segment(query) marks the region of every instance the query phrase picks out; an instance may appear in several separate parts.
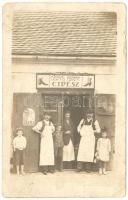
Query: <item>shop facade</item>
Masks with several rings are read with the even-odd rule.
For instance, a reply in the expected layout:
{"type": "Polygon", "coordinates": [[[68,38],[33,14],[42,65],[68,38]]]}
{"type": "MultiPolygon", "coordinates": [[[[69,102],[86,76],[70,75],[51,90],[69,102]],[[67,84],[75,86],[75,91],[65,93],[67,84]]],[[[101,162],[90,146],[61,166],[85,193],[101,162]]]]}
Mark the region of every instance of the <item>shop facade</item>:
{"type": "MultiPolygon", "coordinates": [[[[69,110],[71,113],[72,120],[74,121],[75,127],[75,148],[77,153],[80,138],[77,132],[77,126],[87,109],[90,108],[94,110],[95,117],[99,121],[101,128],[107,127],[109,135],[111,139],[113,147],[113,154],[114,152],[114,140],[115,134],[114,130],[115,110],[115,85],[112,84],[108,92],[108,83],[112,82],[113,84],[113,79],[115,79],[115,73],[108,74],[108,70],[112,70],[114,67],[114,65],[110,67],[106,65],[103,72],[102,64],[97,66],[92,65],[88,67],[85,62],[85,66],[76,65],[72,66],[71,64],[65,66],[65,64],[57,64],[58,71],[52,67],[52,64],[47,64],[41,63],[38,67],[36,63],[31,63],[31,60],[27,59],[23,62],[17,62],[17,58],[13,58],[13,65],[15,70],[19,70],[13,72],[13,112],[12,129],[14,134],[17,127],[23,127],[28,143],[26,151],[26,171],[30,172],[34,172],[38,171],[39,155],[40,140],[39,136],[32,131],[32,127],[34,126],[37,121],[41,120],[44,112],[49,112],[55,125],[59,123],[63,124],[64,113],[69,110]],[[85,68],[84,73],[76,72],[81,68],[85,68]],[[67,67],[68,73],[59,70],[67,67]],[[98,84],[102,78],[102,85],[98,84]],[[26,71],[26,64],[28,67],[29,71],[26,71]],[[97,72],[97,68],[99,68],[99,73],[97,72]],[[91,72],[90,68],[93,68],[91,72]]],[[[110,170],[112,167],[112,163],[111,163],[109,168],[110,170]]]]}
{"type": "MultiPolygon", "coordinates": [[[[40,140],[39,135],[33,132],[32,128],[42,117],[44,112],[49,112],[55,125],[59,123],[63,124],[64,114],[68,109],[71,113],[71,117],[75,125],[75,150],[77,155],[78,146],[80,138],[77,129],[78,124],[88,108],[91,108],[94,112],[95,117],[99,122],[101,128],[106,127],[112,143],[112,159],[107,169],[112,170],[113,166],[114,150],[115,126],[115,110],[116,86],[114,85],[116,77],[115,69],[116,65],[115,43],[116,33],[116,17],[114,13],[108,15],[104,13],[100,14],[92,13],[86,15],[73,13],[64,14],[56,13],[52,13],[51,19],[45,12],[44,16],[41,14],[33,14],[33,20],[28,21],[32,14],[25,14],[20,18],[17,13],[14,23],[14,31],[13,35],[14,39],[12,61],[12,75],[13,97],[12,120],[12,138],[14,137],[16,128],[19,127],[23,127],[27,142],[25,166],[25,170],[28,172],[39,172],[39,160],[40,140]],[[40,31],[36,37],[34,30],[39,30],[41,26],[35,27],[39,25],[36,22],[38,15],[41,24],[41,16],[42,18],[42,27],[46,28],[47,22],[49,31],[53,28],[53,22],[55,26],[50,35],[48,31],[44,30],[44,34],[45,38],[40,38],[43,37],[40,31]],[[71,37],[65,36],[66,39],[60,40],[60,33],[65,28],[71,37]],[[72,23],[72,26],[66,25],[68,21],[62,24],[63,19],[68,20],[68,17],[72,23]],[[80,30],[84,34],[78,38],[77,34],[80,30]],[[84,22],[83,19],[87,22],[86,26],[79,24],[84,22]],[[29,33],[28,27],[32,28],[30,36],[29,33]],[[26,23],[35,23],[28,26],[26,26],[26,23]],[[77,31],[75,24],[76,18],[77,20],[77,31]],[[68,30],[71,26],[72,32],[68,30]],[[104,42],[107,36],[107,43],[104,42]],[[45,42],[49,37],[50,37],[49,41],[45,42]],[[41,46],[37,48],[36,44],[41,46]],[[58,15],[60,20],[58,23],[58,15]],[[92,44],[88,42],[92,40],[92,44]],[[35,48],[31,46],[35,44],[35,48]],[[46,50],[41,50],[42,47],[46,50]],[[102,30],[100,33],[98,29],[102,30]],[[94,29],[96,32],[94,35],[94,29]]],[[[66,31],[61,34],[61,36],[66,33],[66,31]]]]}

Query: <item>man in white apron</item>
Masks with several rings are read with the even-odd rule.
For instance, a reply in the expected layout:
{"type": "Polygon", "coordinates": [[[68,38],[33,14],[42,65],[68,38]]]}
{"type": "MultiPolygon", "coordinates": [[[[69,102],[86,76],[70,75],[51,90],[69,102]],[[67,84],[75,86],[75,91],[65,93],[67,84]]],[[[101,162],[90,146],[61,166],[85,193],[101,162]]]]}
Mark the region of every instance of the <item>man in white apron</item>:
{"type": "Polygon", "coordinates": [[[101,130],[99,124],[97,120],[94,120],[93,113],[92,111],[88,110],[86,114],[86,115],[85,119],[82,119],[79,124],[77,128],[78,132],[79,133],[81,137],[78,151],[77,162],[78,171],[81,171],[84,163],[85,165],[86,163],[86,168],[87,172],[90,172],[91,164],[94,160],[95,148],[95,133],[100,133],[101,130]]]}
{"type": "Polygon", "coordinates": [[[55,128],[53,124],[50,120],[50,118],[51,118],[49,114],[45,113],[44,118],[44,119],[36,124],[33,128],[34,131],[40,134],[41,138],[40,145],[40,156],[39,165],[43,167],[43,173],[46,175],[49,169],[50,174],[54,172],[53,168],[54,164],[54,150],[53,139],[53,135],[52,135],[55,130],[55,128]]]}
{"type": "Polygon", "coordinates": [[[72,168],[71,164],[73,163],[71,162],[75,160],[74,147],[74,127],[73,123],[71,119],[71,115],[69,111],[68,110],[65,114],[64,125],[63,124],[64,137],[64,141],[63,156],[63,160],[66,164],[67,168],[72,168]]]}

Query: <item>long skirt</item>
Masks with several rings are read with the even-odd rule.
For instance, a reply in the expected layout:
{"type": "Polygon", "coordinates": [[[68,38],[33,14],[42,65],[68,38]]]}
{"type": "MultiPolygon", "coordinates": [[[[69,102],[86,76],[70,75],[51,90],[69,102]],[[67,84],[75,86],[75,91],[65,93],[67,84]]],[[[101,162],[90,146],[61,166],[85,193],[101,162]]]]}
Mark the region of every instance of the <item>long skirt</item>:
{"type": "Polygon", "coordinates": [[[75,158],[74,147],[71,139],[70,138],[69,144],[64,146],[63,151],[63,161],[71,161],[75,160],[75,158]]]}

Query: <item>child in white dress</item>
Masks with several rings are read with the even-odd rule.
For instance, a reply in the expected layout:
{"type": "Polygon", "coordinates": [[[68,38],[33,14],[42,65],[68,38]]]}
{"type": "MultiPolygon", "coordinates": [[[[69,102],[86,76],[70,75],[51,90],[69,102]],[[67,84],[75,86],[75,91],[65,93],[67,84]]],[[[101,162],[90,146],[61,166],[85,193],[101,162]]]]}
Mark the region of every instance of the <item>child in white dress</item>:
{"type": "Polygon", "coordinates": [[[111,151],[111,143],[109,138],[107,138],[107,132],[104,130],[102,133],[102,137],[98,139],[97,146],[97,157],[99,161],[99,173],[100,175],[103,174],[105,175],[106,173],[106,164],[109,160],[109,158],[110,160],[109,155],[111,151]]]}

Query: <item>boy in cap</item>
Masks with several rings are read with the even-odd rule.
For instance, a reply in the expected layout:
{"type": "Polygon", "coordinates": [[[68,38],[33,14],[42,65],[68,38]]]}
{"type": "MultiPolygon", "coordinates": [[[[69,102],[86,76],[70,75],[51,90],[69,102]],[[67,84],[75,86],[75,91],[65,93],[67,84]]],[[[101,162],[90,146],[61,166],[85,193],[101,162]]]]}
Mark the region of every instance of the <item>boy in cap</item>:
{"type": "Polygon", "coordinates": [[[21,168],[21,173],[22,175],[26,174],[24,172],[24,155],[25,151],[24,153],[27,143],[26,139],[23,135],[23,130],[22,128],[18,128],[16,131],[17,136],[13,139],[13,147],[15,154],[16,167],[17,175],[20,175],[20,166],[21,168]]]}

